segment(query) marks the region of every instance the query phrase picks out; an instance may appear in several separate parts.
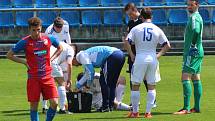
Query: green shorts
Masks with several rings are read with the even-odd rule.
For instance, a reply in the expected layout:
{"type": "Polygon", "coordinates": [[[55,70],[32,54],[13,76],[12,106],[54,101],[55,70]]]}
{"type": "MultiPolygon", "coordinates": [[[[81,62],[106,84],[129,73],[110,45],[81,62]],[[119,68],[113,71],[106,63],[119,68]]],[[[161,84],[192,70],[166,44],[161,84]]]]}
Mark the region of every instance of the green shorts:
{"type": "Polygon", "coordinates": [[[183,59],[183,67],[182,72],[184,73],[195,74],[199,74],[201,72],[201,68],[203,57],[198,57],[184,56],[183,59]]]}

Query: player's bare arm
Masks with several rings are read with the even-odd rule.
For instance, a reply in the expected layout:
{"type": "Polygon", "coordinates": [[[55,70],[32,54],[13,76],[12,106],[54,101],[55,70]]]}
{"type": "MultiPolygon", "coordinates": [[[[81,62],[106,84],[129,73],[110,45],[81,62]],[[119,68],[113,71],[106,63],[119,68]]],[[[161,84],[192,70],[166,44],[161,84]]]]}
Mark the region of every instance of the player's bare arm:
{"type": "Polygon", "coordinates": [[[134,63],[135,56],[131,49],[130,42],[129,44],[128,38],[128,36],[124,41],[125,47],[128,53],[131,58],[131,59],[134,63]]]}
{"type": "Polygon", "coordinates": [[[58,57],[63,50],[63,48],[61,44],[58,45],[60,46],[58,46],[56,51],[55,52],[52,56],[51,58],[51,62],[58,57]]]}
{"type": "Polygon", "coordinates": [[[25,59],[18,57],[14,55],[15,53],[11,50],[9,50],[7,54],[7,58],[15,62],[23,64],[28,68],[29,68],[29,67],[25,59]]]}
{"type": "Polygon", "coordinates": [[[168,42],[162,47],[161,51],[157,54],[157,59],[158,59],[168,51],[171,47],[169,42],[168,42]]]}

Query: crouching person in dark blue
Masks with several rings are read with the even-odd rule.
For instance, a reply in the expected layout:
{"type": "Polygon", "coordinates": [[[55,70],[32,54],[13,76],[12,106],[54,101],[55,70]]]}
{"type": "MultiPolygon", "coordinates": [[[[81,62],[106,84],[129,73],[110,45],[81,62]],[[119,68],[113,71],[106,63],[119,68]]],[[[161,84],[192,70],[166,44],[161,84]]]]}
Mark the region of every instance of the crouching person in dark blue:
{"type": "Polygon", "coordinates": [[[102,94],[102,107],[98,110],[101,112],[108,112],[113,110],[114,101],[115,95],[116,84],[122,68],[124,64],[125,60],[125,58],[124,53],[120,50],[114,47],[104,46],[95,46],[83,51],[80,51],[76,56],[73,61],[73,64],[77,66],[79,65],[83,65],[84,69],[84,76],[77,82],[76,87],[78,90],[82,87],[85,82],[87,83],[87,87],[90,87],[94,78],[94,72],[95,74],[94,68],[101,68],[100,77],[99,81],[100,81],[101,88],[102,94]]]}

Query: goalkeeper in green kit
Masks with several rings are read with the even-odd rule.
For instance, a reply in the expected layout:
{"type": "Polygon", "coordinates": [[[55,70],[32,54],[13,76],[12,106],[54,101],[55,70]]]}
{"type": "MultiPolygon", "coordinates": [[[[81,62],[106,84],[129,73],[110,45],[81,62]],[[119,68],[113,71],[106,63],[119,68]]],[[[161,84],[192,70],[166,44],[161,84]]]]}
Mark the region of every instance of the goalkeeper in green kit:
{"type": "Polygon", "coordinates": [[[199,4],[198,0],[188,0],[188,3],[187,8],[190,14],[185,31],[184,38],[183,64],[182,77],[181,76],[183,87],[184,105],[182,109],[174,113],[175,114],[180,114],[199,113],[200,111],[200,101],[202,93],[202,86],[200,76],[202,62],[204,54],[204,52],[202,44],[203,21],[201,16],[198,11],[199,5],[199,4]],[[190,79],[192,81],[194,89],[194,106],[191,110],[190,108],[190,100],[192,93],[192,88],[190,79]]]}

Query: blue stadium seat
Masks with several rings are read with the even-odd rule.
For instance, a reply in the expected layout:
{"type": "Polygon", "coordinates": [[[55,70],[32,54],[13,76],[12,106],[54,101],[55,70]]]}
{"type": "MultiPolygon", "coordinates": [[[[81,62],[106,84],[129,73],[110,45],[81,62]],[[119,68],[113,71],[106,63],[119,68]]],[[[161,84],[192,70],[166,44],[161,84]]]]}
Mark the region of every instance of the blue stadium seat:
{"type": "Polygon", "coordinates": [[[120,4],[119,0],[101,0],[101,5],[106,7],[111,6],[120,6],[120,4]]]}
{"type": "Polygon", "coordinates": [[[153,11],[153,16],[152,20],[154,24],[159,25],[166,25],[168,23],[165,10],[161,9],[157,10],[153,10],[152,13],[153,11]]]}
{"type": "Polygon", "coordinates": [[[62,18],[68,22],[70,26],[79,26],[80,24],[80,12],[78,11],[61,11],[61,14],[60,14],[62,18]]]}
{"type": "Polygon", "coordinates": [[[170,6],[184,5],[186,4],[186,0],[166,0],[167,5],[170,6]]]}
{"type": "Polygon", "coordinates": [[[144,5],[147,6],[160,6],[164,5],[164,0],[144,0],[144,5]]]}
{"type": "Polygon", "coordinates": [[[3,27],[14,27],[14,20],[13,13],[11,12],[0,12],[0,19],[1,17],[0,23],[0,25],[1,29],[3,27]]]}
{"type": "Polygon", "coordinates": [[[207,5],[207,1],[205,0],[199,0],[199,4],[207,5]]]}
{"type": "Polygon", "coordinates": [[[87,11],[82,11],[82,24],[86,26],[92,26],[101,25],[102,24],[101,19],[101,12],[96,10],[85,10],[87,11]]]}
{"type": "Polygon", "coordinates": [[[95,7],[99,5],[98,2],[98,0],[79,0],[79,5],[82,7],[95,7]]]}
{"type": "Polygon", "coordinates": [[[33,8],[33,0],[14,0],[14,7],[17,8],[33,8]]]}
{"type": "Polygon", "coordinates": [[[37,15],[38,15],[38,17],[42,20],[42,24],[45,28],[46,27],[53,23],[54,19],[57,17],[57,13],[54,11],[39,11],[37,15]]]}
{"type": "Polygon", "coordinates": [[[206,9],[200,9],[199,12],[202,17],[204,23],[206,24],[210,24],[211,23],[210,14],[209,16],[209,11],[206,9]]]}
{"type": "Polygon", "coordinates": [[[178,9],[171,9],[173,10],[169,10],[169,20],[170,24],[177,25],[185,25],[187,22],[188,18],[187,11],[186,10],[178,9]]]}
{"type": "Polygon", "coordinates": [[[55,7],[55,0],[35,0],[36,7],[39,8],[51,8],[55,7]]]}
{"type": "Polygon", "coordinates": [[[111,25],[116,26],[121,26],[122,24],[122,11],[120,10],[105,10],[104,13],[104,25],[107,26],[111,25]]]}
{"type": "Polygon", "coordinates": [[[208,0],[208,4],[213,5],[215,5],[215,1],[213,0],[208,0]]]}
{"type": "Polygon", "coordinates": [[[212,15],[213,15],[212,19],[212,23],[215,24],[215,10],[214,9],[212,15]]]}
{"type": "Polygon", "coordinates": [[[57,0],[57,3],[58,7],[73,7],[78,5],[78,0],[57,0]]]}
{"type": "Polygon", "coordinates": [[[12,7],[11,2],[11,0],[0,0],[0,8],[11,8],[12,7]]]}
{"type": "Polygon", "coordinates": [[[34,13],[32,11],[28,12],[30,11],[25,12],[27,11],[20,11],[16,12],[16,25],[18,26],[27,27],[28,25],[28,19],[34,16],[34,13]]]}
{"type": "Polygon", "coordinates": [[[134,4],[138,6],[141,5],[141,0],[122,0],[122,3],[124,7],[127,3],[134,2],[132,3],[136,3],[134,4]]]}

